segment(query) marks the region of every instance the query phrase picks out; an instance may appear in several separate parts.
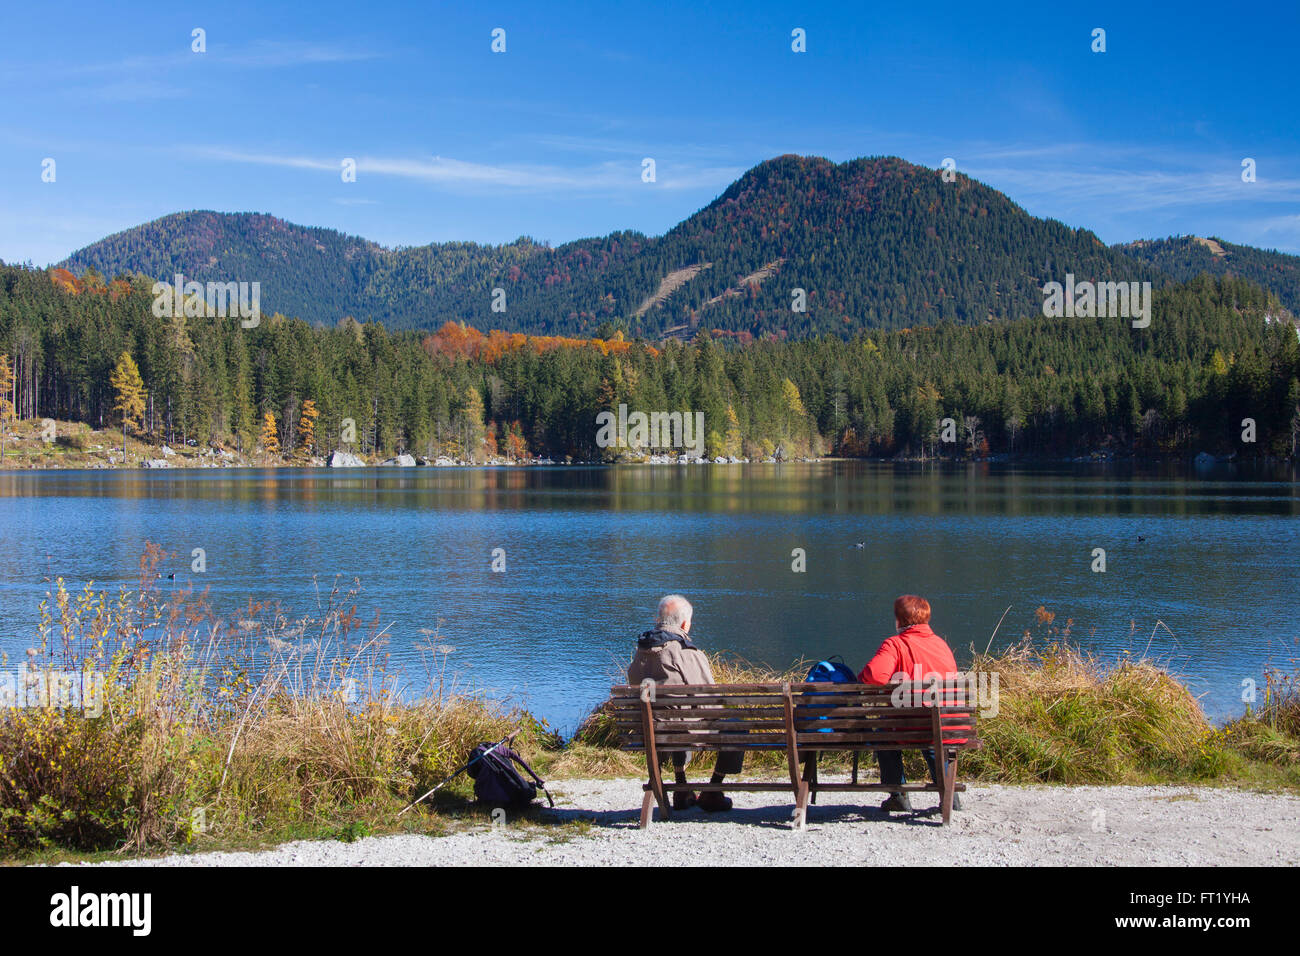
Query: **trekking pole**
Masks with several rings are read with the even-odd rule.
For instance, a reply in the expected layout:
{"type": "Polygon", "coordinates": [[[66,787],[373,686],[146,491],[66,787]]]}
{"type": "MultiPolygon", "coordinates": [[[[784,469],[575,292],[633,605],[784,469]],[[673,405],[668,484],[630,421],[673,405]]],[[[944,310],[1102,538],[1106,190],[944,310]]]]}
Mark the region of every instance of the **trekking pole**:
{"type": "Polygon", "coordinates": [[[471,758],[466,764],[439,782],[431,789],[398,813],[399,817],[430,796],[447,783],[467,770],[475,761],[480,760],[503,745],[509,744],[520,731],[516,730],[512,732],[506,737],[494,744],[481,754],[471,758]]]}

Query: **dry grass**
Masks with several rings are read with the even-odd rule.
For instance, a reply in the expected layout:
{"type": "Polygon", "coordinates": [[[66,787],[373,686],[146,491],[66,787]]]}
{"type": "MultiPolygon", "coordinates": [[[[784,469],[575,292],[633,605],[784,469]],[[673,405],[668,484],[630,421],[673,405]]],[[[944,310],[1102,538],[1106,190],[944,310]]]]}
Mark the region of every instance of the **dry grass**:
{"type": "Polygon", "coordinates": [[[1219,778],[1225,767],[1216,732],[1189,690],[1165,670],[1150,662],[1125,658],[1108,665],[1067,642],[1053,642],[1040,646],[1027,639],[993,656],[978,654],[971,669],[999,675],[998,715],[981,721],[980,735],[985,747],[962,756],[966,772],[985,779],[1014,782],[1121,783],[1161,779],[1195,780],[1219,778]]]}
{"type": "MultiPolygon", "coordinates": [[[[232,623],[215,620],[201,595],[159,595],[154,582],[162,551],[151,546],[142,560],[140,588],[111,597],[88,588],[74,597],[59,580],[42,609],[41,641],[28,656],[34,668],[102,674],[105,681],[101,716],[50,707],[0,708],[0,854],[52,847],[133,850],[254,834],[306,833],[350,836],[392,823],[402,806],[461,763],[476,744],[520,730],[515,746],[535,754],[558,743],[538,720],[448,685],[445,650],[431,639],[423,693],[398,696],[399,675],[388,673],[383,632],[356,620],[351,593],[332,591],[313,616],[292,620],[275,607],[251,605],[232,623]]],[[[421,813],[405,818],[420,826],[421,813]]]]}

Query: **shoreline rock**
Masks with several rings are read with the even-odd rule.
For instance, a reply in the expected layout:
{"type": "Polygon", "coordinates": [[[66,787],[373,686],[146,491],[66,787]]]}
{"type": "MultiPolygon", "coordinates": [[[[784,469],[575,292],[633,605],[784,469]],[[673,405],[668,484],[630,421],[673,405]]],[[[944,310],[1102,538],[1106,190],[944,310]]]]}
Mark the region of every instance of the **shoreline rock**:
{"type": "Polygon", "coordinates": [[[328,466],[332,468],[347,467],[365,467],[365,462],[355,455],[348,452],[340,451],[334,451],[329,458],[328,466]]]}

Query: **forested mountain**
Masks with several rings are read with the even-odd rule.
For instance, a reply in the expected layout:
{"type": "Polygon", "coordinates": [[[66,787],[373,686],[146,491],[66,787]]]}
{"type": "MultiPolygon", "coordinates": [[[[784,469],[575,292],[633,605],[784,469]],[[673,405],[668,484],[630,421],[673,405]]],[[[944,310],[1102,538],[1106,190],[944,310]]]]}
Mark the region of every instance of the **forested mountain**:
{"type": "Polygon", "coordinates": [[[172,215],[113,236],[73,254],[63,265],[80,274],[89,266],[108,277],[131,272],[169,280],[178,271],[197,281],[260,281],[263,307],[329,326],[347,315],[394,329],[435,329],[447,321],[541,335],[592,335],[607,322],[638,336],[689,335],[697,328],[718,329],[739,337],[837,335],[950,321],[967,325],[1039,314],[1046,281],[1154,279],[1154,268],[1100,242],[1092,233],[1029,216],[1004,195],[960,174],[946,183],[938,171],[893,158],[861,159],[840,164],[817,158],[782,156],[753,168],[712,203],[659,238],[628,231],[550,248],[525,238],[502,246],[450,243],[392,250],[329,230],[297,227],[267,215],[194,212],[172,215]],[[798,311],[795,290],[803,290],[805,310],[798,311]]]}
{"type": "Polygon", "coordinates": [[[1201,277],[1157,291],[1150,327],[1135,330],[1127,319],[1033,318],[967,326],[947,321],[931,327],[730,346],[703,332],[688,342],[562,340],[477,331],[454,323],[432,333],[390,332],[378,323],[325,327],[272,314],[248,330],[235,319],[154,317],[148,280],[105,283],[94,275],[80,281],[42,270],[0,266],[0,354],[15,368],[13,395],[20,417],[73,419],[108,428],[119,423],[112,374],[125,351],[138,366],[147,402],[141,428],[155,442],[191,439],[254,448],[268,415],[282,453],[295,452],[302,409],[309,399],[320,413],[313,452],[325,453],[344,444],[344,419],[355,421],[355,449],[363,452],[482,455],[501,449],[588,460],[614,452],[597,447],[596,414],[625,403],[633,410],[703,412],[708,454],[761,455],[782,444],[789,454],[830,451],[846,455],[1076,455],[1099,449],[1125,453],[1295,455],[1300,435],[1300,345],[1293,325],[1264,318],[1281,308],[1272,295],[1243,279],[1201,277]],[[1243,418],[1255,420],[1256,442],[1242,441],[1243,418]],[[953,419],[953,442],[944,442],[943,419],[953,419]]]}
{"type": "Polygon", "coordinates": [[[1282,304],[1292,313],[1300,314],[1300,256],[1235,244],[1220,239],[1191,236],[1180,236],[1157,240],[1143,240],[1121,245],[1115,248],[1165,274],[1173,281],[1184,281],[1203,273],[1215,276],[1234,276],[1244,278],[1276,293],[1282,304]]]}
{"type": "Polygon", "coordinates": [[[534,255],[540,249],[525,238],[505,246],[483,246],[472,243],[448,243],[396,251],[330,229],[302,227],[265,214],[194,211],[167,216],[109,237],[70,256],[61,266],[81,275],[89,267],[108,277],[137,273],[171,283],[176,273],[197,281],[259,281],[264,309],[300,316],[322,324],[333,324],[345,316],[385,322],[394,328],[418,325],[417,316],[455,313],[463,301],[488,289],[495,274],[534,255]]]}

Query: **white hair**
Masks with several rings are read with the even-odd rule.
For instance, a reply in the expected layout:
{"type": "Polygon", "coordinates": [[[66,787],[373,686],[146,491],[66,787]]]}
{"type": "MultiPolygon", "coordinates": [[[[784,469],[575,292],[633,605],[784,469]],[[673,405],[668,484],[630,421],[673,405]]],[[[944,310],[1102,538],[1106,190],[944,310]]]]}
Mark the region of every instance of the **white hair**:
{"type": "Polygon", "coordinates": [[[658,604],[657,619],[658,624],[682,628],[691,621],[693,612],[692,604],[681,594],[670,594],[663,597],[658,604]]]}

